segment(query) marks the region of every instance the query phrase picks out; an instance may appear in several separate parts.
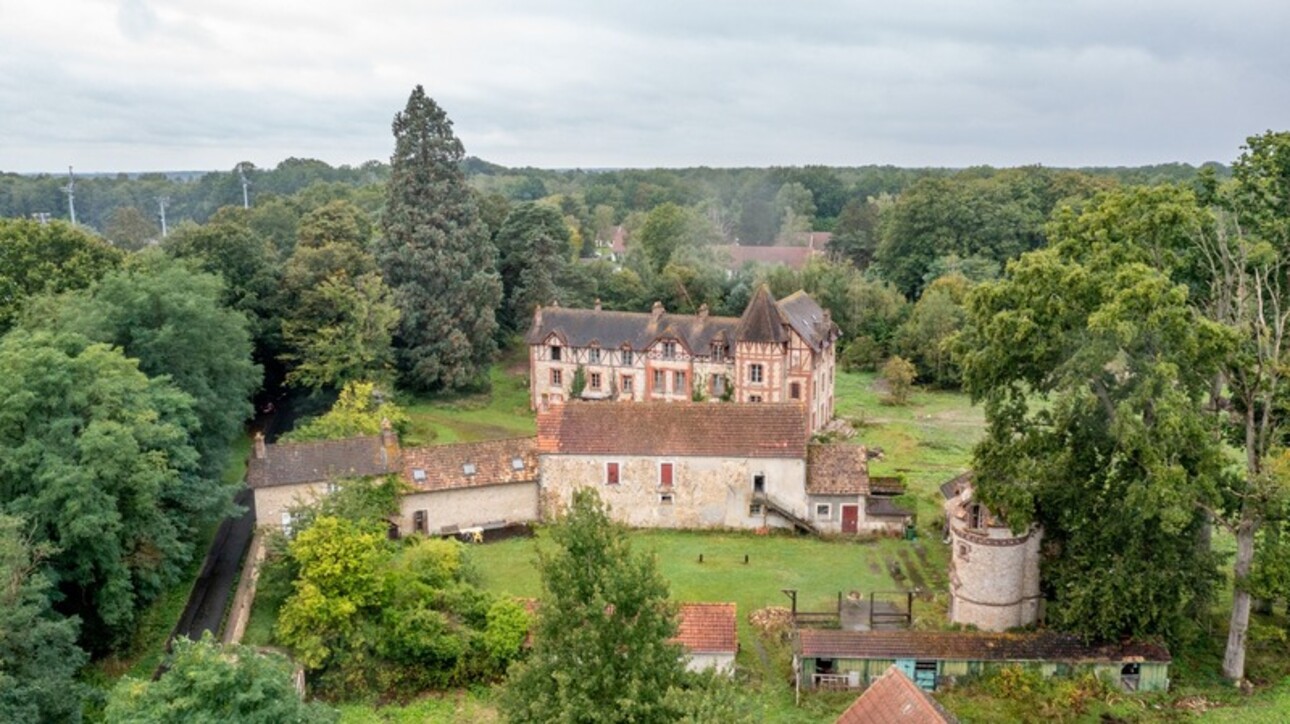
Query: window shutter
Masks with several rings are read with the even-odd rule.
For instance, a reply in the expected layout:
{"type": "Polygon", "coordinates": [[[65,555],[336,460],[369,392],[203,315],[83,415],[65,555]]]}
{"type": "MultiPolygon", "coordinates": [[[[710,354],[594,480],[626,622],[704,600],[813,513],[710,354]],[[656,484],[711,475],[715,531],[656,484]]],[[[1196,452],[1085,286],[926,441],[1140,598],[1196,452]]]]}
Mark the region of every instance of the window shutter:
{"type": "Polygon", "coordinates": [[[660,484],[663,486],[672,486],[673,482],[673,463],[668,462],[660,464],[660,484]]]}
{"type": "Polygon", "coordinates": [[[619,484],[619,464],[615,462],[607,463],[606,472],[606,482],[610,485],[615,485],[619,484]]]}

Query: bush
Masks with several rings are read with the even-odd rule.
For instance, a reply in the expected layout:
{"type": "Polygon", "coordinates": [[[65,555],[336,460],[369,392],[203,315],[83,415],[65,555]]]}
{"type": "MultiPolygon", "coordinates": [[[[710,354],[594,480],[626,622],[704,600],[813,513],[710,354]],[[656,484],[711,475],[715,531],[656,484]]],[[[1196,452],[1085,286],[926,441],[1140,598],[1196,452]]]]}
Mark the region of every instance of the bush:
{"type": "Polygon", "coordinates": [[[887,394],[882,400],[884,404],[895,405],[904,405],[908,404],[913,383],[917,377],[916,368],[912,363],[898,356],[893,356],[883,365],[881,376],[887,386],[887,394]]]}
{"type": "Polygon", "coordinates": [[[871,336],[865,335],[852,340],[843,351],[839,360],[844,372],[871,372],[876,370],[886,354],[886,348],[871,336]]]}

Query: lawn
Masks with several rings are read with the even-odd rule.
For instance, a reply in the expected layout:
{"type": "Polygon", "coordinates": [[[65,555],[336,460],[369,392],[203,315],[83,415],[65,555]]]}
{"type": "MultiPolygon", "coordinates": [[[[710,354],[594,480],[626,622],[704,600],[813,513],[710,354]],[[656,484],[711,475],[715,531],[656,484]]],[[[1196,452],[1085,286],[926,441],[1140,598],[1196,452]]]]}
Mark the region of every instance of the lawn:
{"type": "Polygon", "coordinates": [[[509,372],[510,365],[497,364],[490,371],[490,390],[481,393],[400,400],[411,421],[410,427],[401,440],[406,447],[527,436],[536,434],[535,418],[529,407],[529,390],[526,376],[509,372]]]}

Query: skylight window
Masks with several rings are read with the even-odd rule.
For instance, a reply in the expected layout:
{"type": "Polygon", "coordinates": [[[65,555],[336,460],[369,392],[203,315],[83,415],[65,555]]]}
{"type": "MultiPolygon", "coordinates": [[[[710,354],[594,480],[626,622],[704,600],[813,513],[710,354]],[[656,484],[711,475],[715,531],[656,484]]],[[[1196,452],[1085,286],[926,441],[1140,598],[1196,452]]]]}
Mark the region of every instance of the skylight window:
{"type": "Polygon", "coordinates": [[[463,470],[464,474],[468,476],[473,475],[477,473],[476,466],[472,463],[467,463],[463,465],[463,470]]]}
{"type": "Polygon", "coordinates": [[[415,468],[412,472],[413,477],[415,482],[425,482],[427,477],[425,470],[420,468],[415,468]]]}
{"type": "Polygon", "coordinates": [[[519,457],[514,457],[511,462],[511,466],[513,470],[519,471],[524,469],[524,461],[519,457]]]}

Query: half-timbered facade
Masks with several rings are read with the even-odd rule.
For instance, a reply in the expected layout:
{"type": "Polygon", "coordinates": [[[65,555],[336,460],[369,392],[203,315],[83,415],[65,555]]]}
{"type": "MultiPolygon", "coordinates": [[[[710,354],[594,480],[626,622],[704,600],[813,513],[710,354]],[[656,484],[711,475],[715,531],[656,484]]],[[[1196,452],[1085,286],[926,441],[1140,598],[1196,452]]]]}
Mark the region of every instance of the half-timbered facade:
{"type": "Polygon", "coordinates": [[[555,306],[537,308],[527,339],[530,351],[531,406],[536,409],[570,400],[576,374],[581,367],[584,381],[581,399],[627,401],[670,401],[729,400],[746,403],[795,402],[805,407],[812,434],[832,419],[835,345],[839,333],[829,314],[802,290],[777,302],[765,286],[759,288],[740,317],[712,317],[704,305],[696,315],[669,315],[658,301],[649,314],[587,309],[568,309],[555,306]]]}

